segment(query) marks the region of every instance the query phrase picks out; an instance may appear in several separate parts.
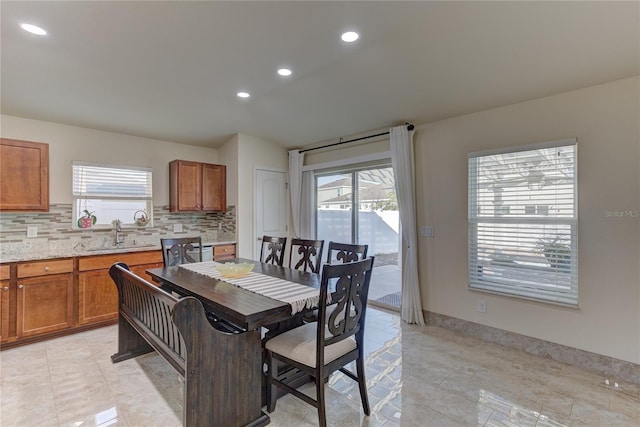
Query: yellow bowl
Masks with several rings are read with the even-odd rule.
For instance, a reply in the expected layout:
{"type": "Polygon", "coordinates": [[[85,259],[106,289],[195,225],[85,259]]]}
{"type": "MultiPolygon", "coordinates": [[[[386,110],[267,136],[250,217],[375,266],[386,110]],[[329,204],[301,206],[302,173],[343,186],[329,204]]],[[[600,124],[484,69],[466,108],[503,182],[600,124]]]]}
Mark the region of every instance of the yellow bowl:
{"type": "Polygon", "coordinates": [[[254,269],[254,263],[229,263],[220,264],[215,267],[224,277],[231,278],[236,278],[243,277],[254,269]]]}

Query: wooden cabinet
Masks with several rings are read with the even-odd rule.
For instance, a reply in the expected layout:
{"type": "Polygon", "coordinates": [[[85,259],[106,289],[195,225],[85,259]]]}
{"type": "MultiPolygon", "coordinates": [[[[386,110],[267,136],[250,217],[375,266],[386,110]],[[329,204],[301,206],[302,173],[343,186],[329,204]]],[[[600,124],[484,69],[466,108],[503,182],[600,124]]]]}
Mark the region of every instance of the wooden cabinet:
{"type": "Polygon", "coordinates": [[[109,274],[109,269],[115,262],[122,262],[128,265],[133,272],[150,281],[150,277],[144,273],[145,269],[163,267],[161,251],[146,251],[133,253],[101,255],[80,258],[78,264],[78,325],[85,325],[112,321],[118,319],[118,296],[117,289],[109,274]]]}
{"type": "Polygon", "coordinates": [[[2,265],[0,268],[0,342],[6,341],[9,335],[9,316],[10,274],[10,265],[2,265]]]}
{"type": "Polygon", "coordinates": [[[16,319],[16,338],[22,338],[57,331],[73,327],[73,311],[74,307],[73,290],[73,259],[42,261],[27,263],[21,263],[17,265],[16,319]]]}
{"type": "Polygon", "coordinates": [[[236,256],[236,244],[226,244],[224,245],[214,245],[213,250],[213,261],[222,261],[235,258],[236,256]]]}
{"type": "Polygon", "coordinates": [[[0,211],[49,211],[49,157],[48,144],[1,138],[0,143],[0,211]]]}
{"type": "Polygon", "coordinates": [[[185,211],[226,211],[226,166],[181,160],[175,160],[169,163],[170,175],[170,212],[185,211]]]}

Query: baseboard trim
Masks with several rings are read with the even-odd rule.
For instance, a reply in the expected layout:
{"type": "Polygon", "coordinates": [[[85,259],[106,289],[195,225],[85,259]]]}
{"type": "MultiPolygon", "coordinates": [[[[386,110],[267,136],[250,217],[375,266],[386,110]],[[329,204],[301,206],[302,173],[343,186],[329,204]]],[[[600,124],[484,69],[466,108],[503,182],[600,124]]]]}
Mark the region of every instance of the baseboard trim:
{"type": "Polygon", "coordinates": [[[429,324],[452,330],[486,341],[513,348],[535,355],[576,366],[601,374],[611,380],[640,384],[640,364],[637,364],[543,340],[522,335],[492,327],[424,310],[425,321],[429,324]]]}

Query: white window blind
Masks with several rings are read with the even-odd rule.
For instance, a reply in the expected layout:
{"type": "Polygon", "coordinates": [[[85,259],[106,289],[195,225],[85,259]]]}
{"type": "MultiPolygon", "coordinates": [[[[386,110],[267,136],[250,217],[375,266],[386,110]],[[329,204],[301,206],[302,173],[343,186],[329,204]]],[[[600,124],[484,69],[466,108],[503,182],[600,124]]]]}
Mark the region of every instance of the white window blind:
{"type": "Polygon", "coordinates": [[[96,225],[111,225],[114,220],[119,219],[124,224],[131,224],[135,223],[134,215],[140,217],[143,212],[147,219],[152,219],[152,169],[123,166],[105,165],[73,161],[73,175],[74,225],[85,209],[93,213],[97,219],[96,225]]]}
{"type": "Polygon", "coordinates": [[[576,140],[572,139],[525,147],[509,151],[498,151],[469,154],[468,164],[469,170],[468,210],[469,226],[469,285],[471,289],[481,290],[574,306],[578,304],[577,260],[577,178],[576,169],[577,149],[576,140]]]}

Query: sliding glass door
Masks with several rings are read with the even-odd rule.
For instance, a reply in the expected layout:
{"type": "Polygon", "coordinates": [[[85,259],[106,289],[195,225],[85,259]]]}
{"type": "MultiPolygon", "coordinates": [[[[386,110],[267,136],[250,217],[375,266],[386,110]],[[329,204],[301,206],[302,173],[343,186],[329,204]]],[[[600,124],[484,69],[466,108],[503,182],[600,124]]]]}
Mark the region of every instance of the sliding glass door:
{"type": "Polygon", "coordinates": [[[400,224],[392,170],[391,166],[381,166],[373,168],[358,169],[322,174],[316,172],[316,180],[317,238],[325,240],[325,245],[330,241],[368,245],[368,255],[376,255],[369,296],[370,302],[396,308],[400,308],[401,275],[398,261],[400,224]]]}

